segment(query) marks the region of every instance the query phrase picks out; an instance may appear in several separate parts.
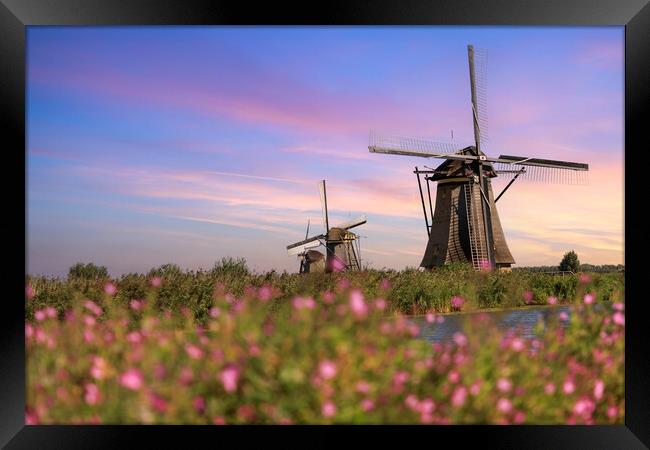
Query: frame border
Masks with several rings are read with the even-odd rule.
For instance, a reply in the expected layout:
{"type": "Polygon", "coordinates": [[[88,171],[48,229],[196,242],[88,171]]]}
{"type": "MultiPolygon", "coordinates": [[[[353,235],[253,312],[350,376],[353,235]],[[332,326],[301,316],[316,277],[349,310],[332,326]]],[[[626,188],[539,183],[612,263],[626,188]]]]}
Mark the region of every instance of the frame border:
{"type": "MultiPolygon", "coordinates": [[[[0,81],[0,120],[10,143],[5,147],[6,167],[26,166],[25,125],[25,39],[27,26],[58,25],[239,25],[256,24],[279,25],[388,25],[484,25],[625,26],[625,189],[634,206],[635,180],[643,180],[648,176],[640,171],[643,164],[628,164],[635,149],[646,150],[648,145],[643,119],[648,117],[650,94],[650,7],[647,0],[548,0],[464,0],[429,2],[417,0],[359,2],[329,1],[328,8],[290,7],[263,2],[253,8],[248,5],[223,2],[158,0],[105,1],[97,0],[0,0],[0,60],[6,63],[0,81]]],[[[2,362],[0,368],[0,444],[9,448],[87,447],[91,441],[93,448],[133,446],[133,438],[141,437],[165,447],[187,445],[189,438],[214,438],[213,431],[219,430],[218,443],[227,438],[241,444],[252,440],[278,436],[283,427],[123,426],[25,426],[25,376],[24,307],[17,299],[24,295],[24,275],[26,271],[26,172],[13,171],[16,177],[2,177],[6,193],[15,192],[15,181],[22,181],[25,195],[8,196],[14,203],[11,209],[21,211],[23,220],[4,222],[2,227],[8,237],[25,233],[22,248],[18,239],[8,239],[16,248],[10,269],[12,279],[9,300],[5,302],[0,331],[2,362]],[[23,261],[24,273],[20,273],[16,258],[23,261]]],[[[626,303],[626,417],[624,426],[451,426],[447,427],[373,426],[344,427],[297,426],[292,429],[312,434],[311,443],[320,445],[340,443],[328,430],[344,431],[362,436],[365,442],[404,444],[404,437],[430,437],[434,443],[442,438],[458,445],[473,437],[501,448],[579,448],[588,443],[589,448],[648,448],[650,442],[650,388],[646,382],[650,377],[650,359],[644,350],[648,329],[642,322],[646,317],[637,281],[641,268],[634,263],[641,256],[639,246],[626,249],[626,288],[632,301],[626,303]]],[[[625,208],[625,238],[627,242],[641,242],[642,237],[637,214],[625,208]]]]}

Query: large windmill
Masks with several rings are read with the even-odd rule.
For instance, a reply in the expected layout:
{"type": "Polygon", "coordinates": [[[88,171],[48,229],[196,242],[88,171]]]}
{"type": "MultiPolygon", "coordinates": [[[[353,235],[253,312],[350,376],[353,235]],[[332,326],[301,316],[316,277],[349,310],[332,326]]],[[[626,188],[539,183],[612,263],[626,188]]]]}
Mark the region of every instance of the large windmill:
{"type": "Polygon", "coordinates": [[[333,271],[356,270],[361,270],[360,257],[360,242],[357,235],[349,230],[365,223],[367,219],[365,215],[331,228],[329,226],[325,180],[318,182],[325,233],[309,237],[309,220],[304,240],[287,246],[288,255],[298,255],[300,262],[300,273],[323,271],[329,272],[333,271]],[[314,249],[322,245],[325,249],[325,255],[314,249]]]}
{"type": "Polygon", "coordinates": [[[428,236],[428,243],[420,267],[431,268],[454,262],[470,262],[476,270],[492,268],[507,270],[515,262],[506,243],[495,203],[517,178],[575,184],[586,183],[587,164],[527,157],[502,155],[496,158],[488,156],[483,152],[487,138],[486,92],[485,77],[486,55],[484,51],[474,51],[473,45],[468,45],[468,54],[474,139],[475,145],[463,146],[417,138],[393,136],[380,137],[371,132],[369,148],[370,152],[445,159],[437,168],[422,170],[415,167],[428,236]],[[511,177],[510,181],[495,199],[493,195],[491,179],[498,176],[511,177]],[[430,182],[438,182],[434,213],[431,200],[430,182]],[[421,174],[426,182],[427,202],[423,193],[421,174]],[[479,69],[475,72],[475,58],[479,69]]]}

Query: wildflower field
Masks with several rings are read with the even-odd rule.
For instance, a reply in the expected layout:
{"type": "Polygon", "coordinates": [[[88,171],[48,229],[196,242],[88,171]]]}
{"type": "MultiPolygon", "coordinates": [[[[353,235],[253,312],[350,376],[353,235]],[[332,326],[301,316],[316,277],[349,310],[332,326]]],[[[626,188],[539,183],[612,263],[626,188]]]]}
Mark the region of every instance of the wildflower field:
{"type": "Polygon", "coordinates": [[[388,423],[453,424],[611,424],[624,422],[624,288],[621,274],[583,274],[564,277],[525,273],[477,273],[460,266],[431,273],[378,271],[300,276],[283,274],[251,274],[244,266],[224,261],[211,271],[186,273],[173,266],[162,266],[145,275],[127,275],[118,280],[101,277],[71,277],[67,280],[28,277],[26,291],[27,423],[61,424],[65,423],[266,424],[388,423]],[[447,343],[430,343],[419,337],[420,330],[406,314],[423,313],[429,321],[445,321],[442,313],[492,307],[549,304],[573,304],[570,317],[563,313],[538,326],[537,338],[525,339],[514,331],[499,331],[488,314],[478,314],[447,343]]]}

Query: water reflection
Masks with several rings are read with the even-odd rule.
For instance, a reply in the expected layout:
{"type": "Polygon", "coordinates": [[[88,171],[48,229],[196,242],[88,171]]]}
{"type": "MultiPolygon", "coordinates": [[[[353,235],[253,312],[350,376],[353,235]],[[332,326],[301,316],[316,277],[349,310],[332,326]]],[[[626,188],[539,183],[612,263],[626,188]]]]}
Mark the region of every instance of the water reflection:
{"type": "Polygon", "coordinates": [[[430,342],[440,342],[451,341],[455,332],[462,331],[465,322],[480,314],[487,314],[493,323],[499,330],[506,331],[512,329],[516,329],[519,336],[526,338],[532,338],[536,336],[535,329],[537,322],[541,320],[545,323],[551,315],[557,315],[565,311],[569,317],[569,321],[561,322],[566,326],[570,320],[571,306],[562,305],[562,306],[523,308],[521,309],[489,312],[446,315],[442,323],[428,323],[423,315],[409,318],[420,327],[420,336],[430,342]]]}

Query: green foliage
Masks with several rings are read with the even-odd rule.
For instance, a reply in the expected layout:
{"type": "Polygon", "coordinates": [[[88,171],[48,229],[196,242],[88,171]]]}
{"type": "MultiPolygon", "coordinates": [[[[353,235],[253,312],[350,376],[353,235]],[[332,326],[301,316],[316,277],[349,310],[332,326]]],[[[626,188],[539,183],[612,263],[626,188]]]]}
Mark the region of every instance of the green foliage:
{"type": "Polygon", "coordinates": [[[271,306],[276,311],[283,311],[294,296],[315,296],[326,291],[334,291],[341,280],[345,280],[353,287],[359,289],[368,297],[385,297],[390,310],[411,314],[434,312],[442,313],[451,311],[451,297],[460,296],[465,300],[464,311],[480,308],[515,307],[527,304],[546,304],[550,296],[557,297],[561,303],[568,303],[590,289],[599,290],[597,301],[608,302],[615,301],[619,292],[623,292],[624,274],[619,272],[590,274],[588,283],[580,283],[579,278],[586,274],[564,275],[521,271],[503,272],[476,272],[468,265],[451,265],[428,271],[411,268],[402,271],[386,270],[372,270],[343,273],[312,273],[304,275],[272,272],[257,274],[250,271],[242,259],[223,258],[209,271],[184,271],[175,264],[166,264],[150,270],[147,275],[127,274],[116,280],[72,277],[65,281],[54,278],[27,277],[26,282],[34,290],[34,299],[26,304],[26,317],[31,318],[34,309],[53,305],[59,312],[72,307],[77,299],[90,299],[103,302],[105,283],[112,282],[116,288],[115,301],[124,304],[146,298],[153,279],[158,278],[162,282],[156,291],[155,308],[177,311],[186,306],[197,319],[205,320],[212,302],[212,296],[216,289],[237,296],[243,296],[248,288],[268,285],[281,292],[271,306]],[[383,280],[390,284],[390,289],[381,289],[383,280]],[[525,301],[527,291],[533,294],[532,301],[525,301]]]}
{"type": "Polygon", "coordinates": [[[576,273],[580,270],[580,263],[577,255],[575,251],[571,250],[564,255],[562,260],[559,265],[560,271],[570,271],[576,273]]]}
{"type": "Polygon", "coordinates": [[[491,274],[481,288],[478,295],[479,307],[484,308],[497,307],[502,306],[507,295],[507,287],[504,282],[502,274],[495,273],[497,274],[491,274]]]}
{"type": "Polygon", "coordinates": [[[68,279],[101,280],[108,279],[109,277],[107,268],[104,266],[98,266],[92,263],[85,264],[80,262],[70,267],[68,275],[68,279]]]}

